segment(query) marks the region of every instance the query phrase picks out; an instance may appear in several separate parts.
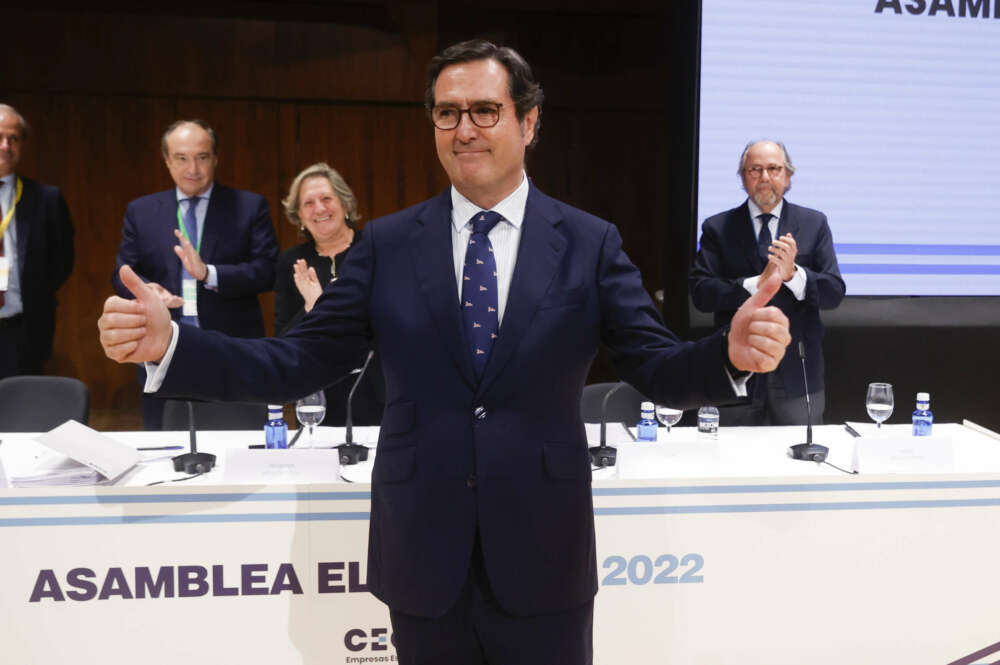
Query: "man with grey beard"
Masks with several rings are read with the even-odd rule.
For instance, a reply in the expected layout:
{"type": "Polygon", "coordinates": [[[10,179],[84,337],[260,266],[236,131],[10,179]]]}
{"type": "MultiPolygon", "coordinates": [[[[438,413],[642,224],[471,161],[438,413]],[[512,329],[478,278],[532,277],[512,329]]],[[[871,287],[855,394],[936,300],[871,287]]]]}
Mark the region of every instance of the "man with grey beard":
{"type": "Polygon", "coordinates": [[[813,423],[821,423],[825,404],[822,343],[823,329],[818,310],[836,308],[844,297],[845,286],[839,270],[830,229],[824,213],[790,203],[784,198],[796,170],[783,143],[765,140],[748,143],[741,155],[737,173],[749,198],[740,206],[708,218],[703,225],[700,248],[688,280],[694,305],[701,311],[713,313],[716,327],[726,326],[739,306],[757,291],[757,284],[777,271],[784,283],[770,303],[779,307],[789,319],[793,351],[786,355],[776,371],[752,378],[748,396],[738,405],[720,408],[721,422],[727,425],[790,425],[806,423],[806,384],[796,350],[800,341],[804,344],[813,423]]]}

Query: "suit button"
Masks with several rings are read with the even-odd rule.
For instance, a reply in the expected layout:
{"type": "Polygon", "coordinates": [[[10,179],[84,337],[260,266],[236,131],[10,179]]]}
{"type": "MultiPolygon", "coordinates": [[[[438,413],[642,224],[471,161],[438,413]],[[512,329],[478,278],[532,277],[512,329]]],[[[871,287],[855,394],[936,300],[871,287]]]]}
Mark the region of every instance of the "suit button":
{"type": "Polygon", "coordinates": [[[487,411],[485,407],[480,405],[475,408],[474,413],[475,418],[479,420],[484,420],[487,415],[487,411]]]}
{"type": "Polygon", "coordinates": [[[475,488],[476,486],[476,480],[475,475],[469,475],[466,480],[467,487],[471,489],[475,488]]]}

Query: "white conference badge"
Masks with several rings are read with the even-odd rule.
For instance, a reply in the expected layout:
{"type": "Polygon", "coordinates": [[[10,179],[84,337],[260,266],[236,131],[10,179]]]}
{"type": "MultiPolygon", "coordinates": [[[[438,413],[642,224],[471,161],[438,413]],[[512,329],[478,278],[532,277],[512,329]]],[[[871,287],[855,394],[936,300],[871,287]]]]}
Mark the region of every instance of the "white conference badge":
{"type": "Polygon", "coordinates": [[[182,278],[182,295],[183,301],[182,316],[197,316],[197,281],[192,277],[182,278]]]}
{"type": "MultiPolygon", "coordinates": [[[[9,257],[3,255],[0,259],[0,291],[6,291],[8,288],[8,282],[10,266],[10,262],[9,257]]],[[[0,242],[2,242],[1,238],[0,242]]]]}

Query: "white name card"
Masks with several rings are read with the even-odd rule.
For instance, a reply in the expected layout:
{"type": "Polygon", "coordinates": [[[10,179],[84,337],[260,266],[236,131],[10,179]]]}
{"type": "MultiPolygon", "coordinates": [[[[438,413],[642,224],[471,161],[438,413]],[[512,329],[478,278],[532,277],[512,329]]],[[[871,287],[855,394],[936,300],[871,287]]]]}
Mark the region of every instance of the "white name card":
{"type": "Polygon", "coordinates": [[[340,481],[339,451],[335,449],[234,449],[227,451],[223,467],[225,482],[229,484],[294,484],[331,483],[340,481]]]}
{"type": "Polygon", "coordinates": [[[947,473],[953,471],[953,446],[950,437],[932,436],[889,436],[887,437],[861,437],[856,439],[853,463],[853,469],[859,473],[868,474],[916,473],[947,473]]]}

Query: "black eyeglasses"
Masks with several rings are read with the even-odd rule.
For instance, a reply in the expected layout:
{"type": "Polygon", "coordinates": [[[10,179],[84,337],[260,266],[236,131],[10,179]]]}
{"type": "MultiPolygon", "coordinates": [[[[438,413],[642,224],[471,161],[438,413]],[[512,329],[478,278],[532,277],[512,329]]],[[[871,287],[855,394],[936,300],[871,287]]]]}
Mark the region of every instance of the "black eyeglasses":
{"type": "Polygon", "coordinates": [[[438,129],[449,130],[457,128],[461,121],[462,114],[468,114],[472,123],[481,128],[488,128],[498,125],[502,104],[490,102],[478,102],[470,105],[466,110],[450,105],[439,105],[432,108],[430,115],[432,122],[438,129]]]}

